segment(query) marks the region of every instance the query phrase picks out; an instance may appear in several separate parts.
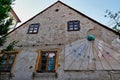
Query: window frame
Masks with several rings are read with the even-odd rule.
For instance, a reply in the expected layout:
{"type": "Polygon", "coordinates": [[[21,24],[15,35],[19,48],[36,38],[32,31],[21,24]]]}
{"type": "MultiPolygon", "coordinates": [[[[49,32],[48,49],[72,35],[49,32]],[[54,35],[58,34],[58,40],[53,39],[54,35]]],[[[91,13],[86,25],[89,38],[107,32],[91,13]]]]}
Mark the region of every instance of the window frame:
{"type": "Polygon", "coordinates": [[[40,24],[41,23],[33,23],[35,24],[30,24],[28,30],[27,34],[37,34],[39,30],[40,24]],[[39,27],[34,27],[37,25],[39,27]],[[37,30],[36,31],[36,32],[33,31],[37,30]],[[34,30],[31,30],[32,29],[34,30]],[[31,32],[30,33],[30,31],[31,31],[31,32]]]}
{"type": "Polygon", "coordinates": [[[79,31],[80,29],[80,21],[78,20],[74,20],[72,21],[68,21],[67,26],[68,31],[79,31]],[[77,22],[78,26],[77,24],[78,28],[77,26],[78,29],[74,29],[76,28],[75,24],[76,26],[75,22],[77,22]],[[72,30],[69,28],[74,28],[72,30]],[[72,26],[74,27],[69,27],[72,26]]]}
{"type": "MultiPolygon", "coordinates": [[[[10,52],[9,54],[9,51],[2,54],[4,55],[1,56],[1,60],[6,61],[4,65],[3,63],[4,69],[2,70],[1,68],[0,72],[11,72],[12,69],[16,58],[17,57],[17,53],[19,52],[10,52]],[[9,56],[14,55],[14,57],[12,63],[11,65],[10,63],[11,57],[9,56]],[[7,58],[5,58],[7,59],[3,58],[7,53],[7,58]],[[9,70],[7,69],[9,65],[11,66],[9,70]]],[[[1,63],[0,66],[2,65],[1,63]]]]}
{"type": "Polygon", "coordinates": [[[39,56],[37,68],[36,72],[43,73],[50,72],[51,73],[55,73],[56,69],[57,58],[58,52],[57,50],[53,51],[50,50],[46,51],[48,50],[43,51],[45,50],[41,50],[38,56],[39,56]],[[42,54],[46,54],[44,53],[49,53],[47,54],[54,53],[55,55],[55,59],[54,66],[54,70],[49,70],[47,69],[48,67],[48,56],[47,56],[46,69],[46,70],[41,70],[41,65],[42,67],[41,63],[42,65],[41,61],[42,63],[42,54]]]}

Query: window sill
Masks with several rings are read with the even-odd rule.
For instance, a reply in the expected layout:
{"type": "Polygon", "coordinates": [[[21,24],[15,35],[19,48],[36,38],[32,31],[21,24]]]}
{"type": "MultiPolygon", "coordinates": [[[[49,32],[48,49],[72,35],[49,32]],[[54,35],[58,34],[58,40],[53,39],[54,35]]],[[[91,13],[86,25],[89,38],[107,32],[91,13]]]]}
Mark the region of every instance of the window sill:
{"type": "Polygon", "coordinates": [[[14,50],[12,51],[5,51],[2,53],[17,53],[19,52],[14,50]]]}
{"type": "Polygon", "coordinates": [[[53,78],[57,77],[57,73],[55,72],[47,72],[41,73],[37,72],[33,72],[33,78],[36,77],[46,77],[53,78]]]}
{"type": "Polygon", "coordinates": [[[68,30],[68,32],[75,31],[80,31],[80,29],[76,30],[68,30]]]}
{"type": "MultiPolygon", "coordinates": [[[[8,76],[10,78],[14,77],[13,73],[9,72],[0,72],[0,76],[3,77],[7,77],[8,76]]],[[[1,79],[0,78],[0,80],[1,80],[1,79]]],[[[5,80],[6,80],[6,79],[5,78],[5,80]]]]}

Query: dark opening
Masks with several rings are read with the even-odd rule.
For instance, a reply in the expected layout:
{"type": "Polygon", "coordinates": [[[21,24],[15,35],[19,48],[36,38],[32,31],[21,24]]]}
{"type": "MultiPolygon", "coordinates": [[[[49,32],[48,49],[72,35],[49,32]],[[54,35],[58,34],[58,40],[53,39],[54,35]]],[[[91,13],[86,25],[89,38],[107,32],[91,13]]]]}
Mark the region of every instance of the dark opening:
{"type": "Polygon", "coordinates": [[[59,10],[60,9],[55,9],[55,12],[58,12],[59,10]]]}

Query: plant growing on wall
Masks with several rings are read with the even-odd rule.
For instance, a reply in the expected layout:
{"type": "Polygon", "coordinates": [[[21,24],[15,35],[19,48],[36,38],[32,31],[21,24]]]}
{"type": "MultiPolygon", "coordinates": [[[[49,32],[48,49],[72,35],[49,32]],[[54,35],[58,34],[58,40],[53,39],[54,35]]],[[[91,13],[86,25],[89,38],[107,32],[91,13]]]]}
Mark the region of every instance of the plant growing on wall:
{"type": "MultiPolygon", "coordinates": [[[[18,42],[19,41],[14,41],[10,43],[5,49],[1,50],[0,54],[3,54],[5,50],[6,51],[13,51],[14,47],[18,42]]],[[[0,55],[0,65],[2,62],[1,56],[0,55]]]]}
{"type": "Polygon", "coordinates": [[[1,50],[3,51],[11,51],[15,48],[14,47],[16,43],[17,45],[18,41],[14,41],[10,43],[6,48],[6,49],[1,50]]]}

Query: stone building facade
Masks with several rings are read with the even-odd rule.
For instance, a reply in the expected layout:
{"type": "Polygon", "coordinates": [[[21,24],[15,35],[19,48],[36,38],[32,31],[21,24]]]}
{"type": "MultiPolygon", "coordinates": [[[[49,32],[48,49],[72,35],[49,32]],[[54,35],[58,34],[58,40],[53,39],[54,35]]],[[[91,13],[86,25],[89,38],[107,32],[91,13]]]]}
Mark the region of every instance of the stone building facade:
{"type": "Polygon", "coordinates": [[[20,41],[14,46],[14,51],[9,51],[5,53],[10,55],[13,54],[11,57],[11,62],[12,66],[8,68],[10,68],[10,70],[5,69],[6,73],[4,71],[0,73],[10,74],[9,73],[11,74],[11,80],[120,80],[120,49],[119,51],[120,45],[120,41],[119,36],[120,34],[109,28],[92,19],[80,12],[74,9],[60,1],[57,1],[57,2],[33,17],[15,29],[9,33],[6,44],[4,45],[6,46],[13,41],[20,41]]]}

